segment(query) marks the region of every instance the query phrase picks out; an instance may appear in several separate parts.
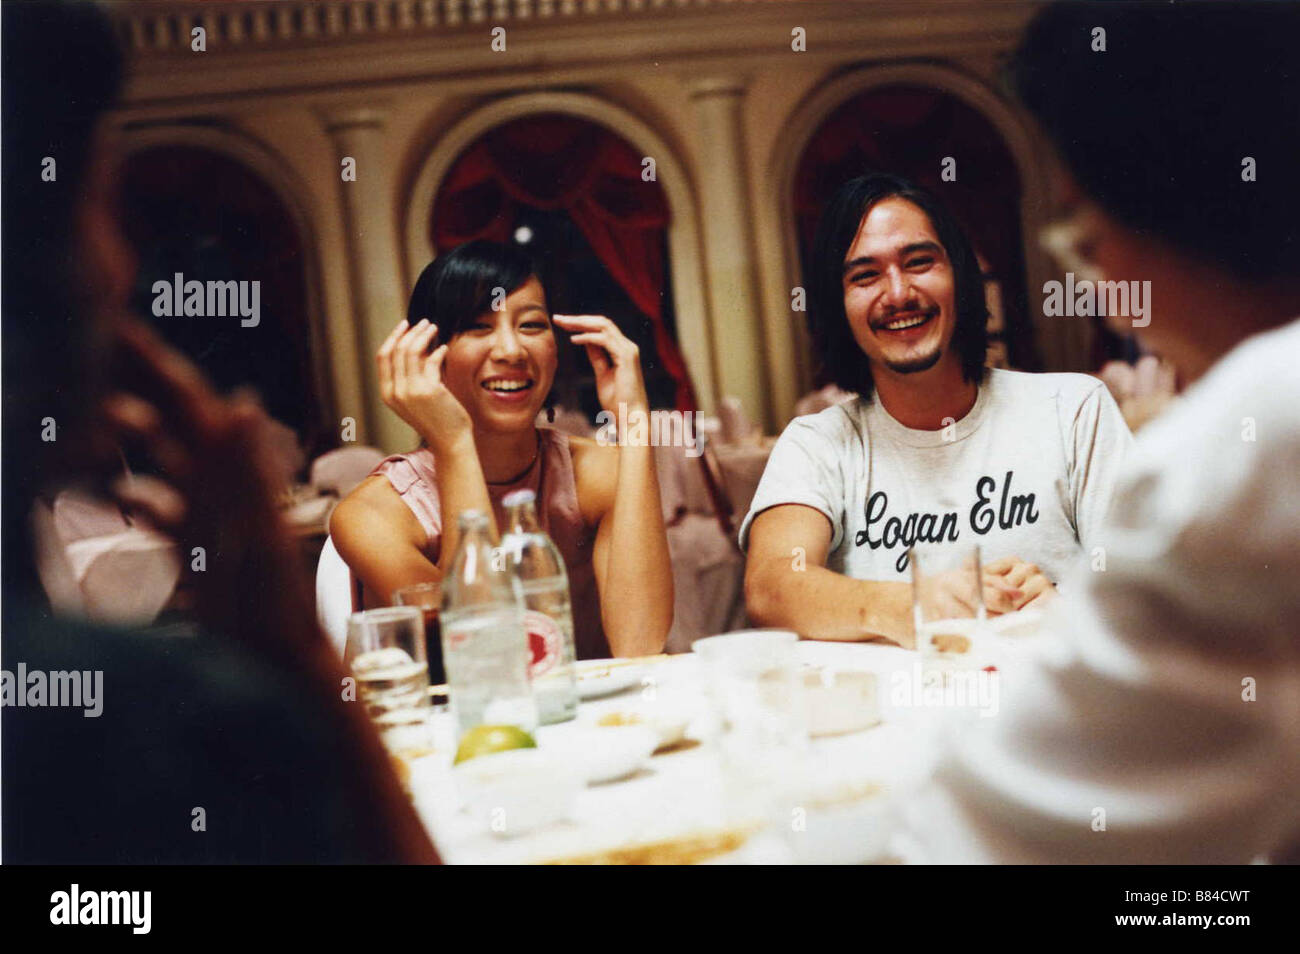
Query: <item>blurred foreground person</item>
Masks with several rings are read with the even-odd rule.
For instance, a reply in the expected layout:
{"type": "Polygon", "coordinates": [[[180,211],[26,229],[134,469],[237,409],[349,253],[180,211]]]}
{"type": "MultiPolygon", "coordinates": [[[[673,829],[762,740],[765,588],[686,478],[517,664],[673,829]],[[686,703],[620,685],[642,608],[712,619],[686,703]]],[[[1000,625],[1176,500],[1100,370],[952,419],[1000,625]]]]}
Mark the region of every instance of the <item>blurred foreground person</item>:
{"type": "Polygon", "coordinates": [[[111,29],[93,4],[3,5],[4,340],[3,849],[6,863],[419,862],[438,859],[361,708],[341,701],[342,672],[320,632],[291,541],[282,533],[269,482],[266,420],[255,405],[219,399],[196,369],[122,312],[134,276],[132,255],[121,237],[111,205],[112,174],[97,122],[116,94],[121,71],[111,29]],[[121,443],[152,460],[170,487],[146,502],[120,487],[116,496],[176,538],[187,563],[193,546],[206,548],[206,571],[192,574],[201,633],[189,639],[98,627],[52,616],[38,582],[28,521],[37,494],[76,482],[102,489],[121,468],[121,443]]]}
{"type": "Polygon", "coordinates": [[[1089,4],[1050,7],[1030,25],[1012,73],[1017,93],[1057,147],[1076,265],[1111,281],[1150,281],[1150,324],[1137,333],[1191,385],[1176,404],[1142,430],[1118,487],[1103,572],[1085,572],[1043,625],[1050,635],[1035,666],[1009,683],[1002,714],[959,735],[939,766],[936,789],[908,808],[933,861],[1161,863],[1245,863],[1257,858],[1295,859],[1300,840],[1300,437],[1300,183],[1300,124],[1276,112],[1300,103],[1300,75],[1292,46],[1300,31],[1300,10],[1291,5],[1089,4]],[[1105,53],[1093,50],[1098,27],[1105,31],[1105,53]]]}

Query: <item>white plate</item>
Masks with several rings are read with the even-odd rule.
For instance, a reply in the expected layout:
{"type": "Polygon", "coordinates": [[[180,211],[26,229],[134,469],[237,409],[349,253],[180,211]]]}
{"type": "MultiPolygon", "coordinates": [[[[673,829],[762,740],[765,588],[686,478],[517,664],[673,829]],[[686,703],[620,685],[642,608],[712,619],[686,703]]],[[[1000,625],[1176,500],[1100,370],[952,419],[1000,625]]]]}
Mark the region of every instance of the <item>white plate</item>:
{"type": "Polygon", "coordinates": [[[578,696],[583,699],[598,698],[622,691],[641,682],[642,675],[642,667],[633,665],[616,665],[608,667],[597,664],[578,671],[576,680],[578,696]]]}
{"type": "Polygon", "coordinates": [[[569,724],[550,733],[542,734],[539,743],[543,752],[555,758],[577,773],[590,785],[618,780],[632,775],[645,765],[658,743],[658,736],[651,728],[639,726],[605,727],[598,728],[569,724]]]}

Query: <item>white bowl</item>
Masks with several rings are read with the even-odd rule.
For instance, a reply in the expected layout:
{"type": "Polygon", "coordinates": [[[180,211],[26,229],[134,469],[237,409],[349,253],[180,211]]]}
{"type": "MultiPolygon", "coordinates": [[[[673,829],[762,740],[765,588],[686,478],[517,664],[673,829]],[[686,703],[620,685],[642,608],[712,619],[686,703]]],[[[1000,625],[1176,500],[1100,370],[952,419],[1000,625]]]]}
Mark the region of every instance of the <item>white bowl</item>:
{"type": "Polygon", "coordinates": [[[859,671],[825,671],[805,674],[804,693],[809,734],[815,737],[843,734],[862,730],[878,724],[882,719],[878,690],[878,679],[876,673],[859,671]]]}
{"type": "Polygon", "coordinates": [[[657,704],[645,704],[634,707],[610,709],[592,715],[589,724],[603,729],[639,726],[650,729],[657,734],[657,750],[676,745],[685,740],[691,717],[687,712],[657,704]]]}
{"type": "Polygon", "coordinates": [[[521,834],[568,817],[583,780],[550,754],[536,749],[520,749],[476,757],[454,767],[453,772],[462,805],[483,822],[495,835],[506,836],[521,834]]]}
{"type": "Polygon", "coordinates": [[[659,744],[659,734],[650,727],[638,725],[603,727],[571,724],[561,730],[542,734],[539,740],[542,750],[567,766],[589,784],[601,783],[624,778],[638,771],[647,761],[659,744]]]}

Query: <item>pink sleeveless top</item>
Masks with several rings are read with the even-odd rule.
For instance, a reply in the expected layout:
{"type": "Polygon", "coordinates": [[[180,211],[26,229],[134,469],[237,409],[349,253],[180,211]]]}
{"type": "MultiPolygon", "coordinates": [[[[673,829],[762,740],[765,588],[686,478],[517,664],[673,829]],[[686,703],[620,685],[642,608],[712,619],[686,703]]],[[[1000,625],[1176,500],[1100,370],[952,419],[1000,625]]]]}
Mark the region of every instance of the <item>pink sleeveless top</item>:
{"type": "MultiPolygon", "coordinates": [[[[586,526],[578,505],[575,478],[567,433],[539,426],[540,451],[535,462],[521,479],[507,485],[487,484],[498,527],[505,526],[504,497],[514,490],[531,489],[537,494],[537,514],[542,527],[554,541],[565,561],[570,587],[577,659],[608,658],[611,652],[601,624],[600,603],[593,563],[595,528],[586,526]]],[[[428,537],[422,553],[435,564],[440,556],[442,517],[435,476],[434,454],[423,446],[412,453],[387,457],[371,474],[383,474],[419,520],[428,537]]]]}

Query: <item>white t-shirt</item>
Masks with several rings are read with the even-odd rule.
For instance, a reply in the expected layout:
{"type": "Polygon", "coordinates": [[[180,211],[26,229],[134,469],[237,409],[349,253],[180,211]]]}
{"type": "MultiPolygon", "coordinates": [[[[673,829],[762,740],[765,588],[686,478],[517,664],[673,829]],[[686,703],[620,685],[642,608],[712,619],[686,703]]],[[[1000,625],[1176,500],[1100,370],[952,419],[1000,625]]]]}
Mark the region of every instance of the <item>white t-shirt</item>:
{"type": "Polygon", "coordinates": [[[979,544],[984,562],[1013,555],[1035,564],[1056,583],[1082,554],[1091,551],[1109,503],[1118,466],[1133,439],[1104,383],[1088,375],[1064,373],[1038,374],[992,369],[981,385],[973,408],[961,419],[936,432],[903,427],[876,399],[862,398],[793,420],[777,442],[740,532],[741,547],[747,548],[750,525],[759,512],[783,504],[803,504],[826,514],[833,532],[827,568],[859,580],[908,581],[907,550],[914,543],[979,544]]]}
{"type": "Polygon", "coordinates": [[[1004,688],[998,718],[976,719],[955,735],[934,787],[909,805],[910,820],[935,862],[974,861],[1232,864],[1300,848],[1300,320],[1242,343],[1140,434],[1117,487],[1105,573],[1081,570],[1071,593],[1050,610],[1035,649],[1039,659],[1004,688]]]}

